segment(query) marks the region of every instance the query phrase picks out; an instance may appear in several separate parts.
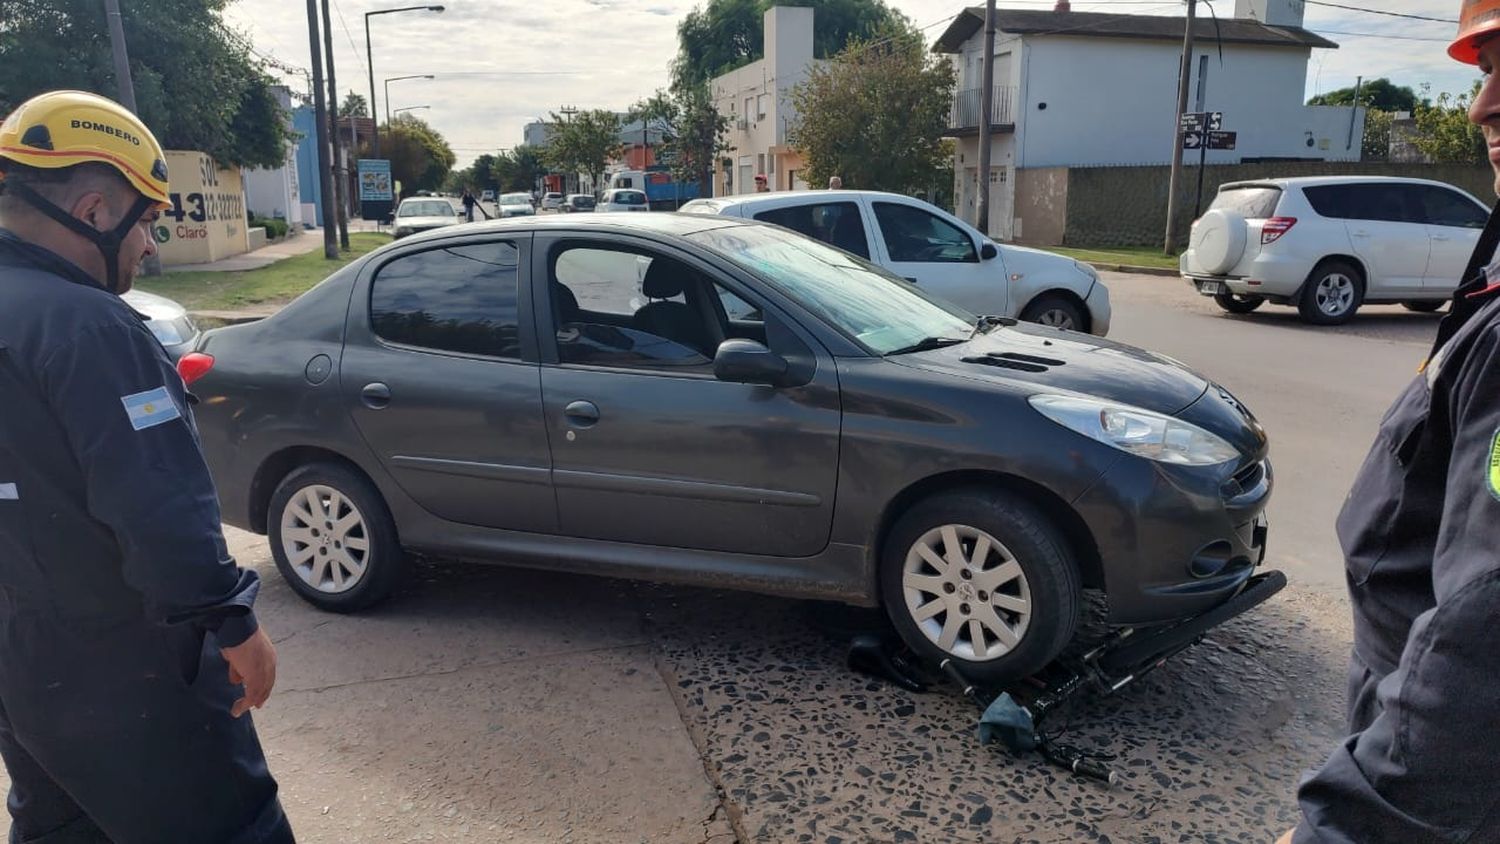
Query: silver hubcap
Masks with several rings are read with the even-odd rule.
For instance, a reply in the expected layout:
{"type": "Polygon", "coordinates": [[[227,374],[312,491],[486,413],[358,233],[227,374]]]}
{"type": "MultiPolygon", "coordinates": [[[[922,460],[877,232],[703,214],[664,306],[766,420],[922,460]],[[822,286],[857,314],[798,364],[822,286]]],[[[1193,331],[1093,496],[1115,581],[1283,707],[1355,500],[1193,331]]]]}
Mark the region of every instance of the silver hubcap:
{"type": "Polygon", "coordinates": [[[911,617],[925,636],[947,654],[974,662],[993,660],[1013,651],[1026,634],[1033,609],[1028,583],[1015,557],[996,539],[984,531],[969,526],[949,524],[929,530],[914,543],[906,556],[902,579],[904,599],[911,617]]]}
{"type": "Polygon", "coordinates": [[[323,485],[311,485],[293,494],[285,506],[281,519],[281,539],[284,553],[292,568],[303,582],[323,593],[342,593],[354,588],[365,574],[370,552],[368,529],[362,515],[351,500],[334,488],[323,485]]]}
{"type": "Polygon", "coordinates": [[[1060,309],[1052,309],[1042,313],[1036,321],[1040,324],[1066,330],[1074,330],[1075,324],[1072,315],[1067,311],[1060,309]]]}
{"type": "Polygon", "coordinates": [[[1321,312],[1329,316],[1340,316],[1347,312],[1353,304],[1355,293],[1355,285],[1351,278],[1341,273],[1331,273],[1323,278],[1319,283],[1315,293],[1316,302],[1321,312]]]}

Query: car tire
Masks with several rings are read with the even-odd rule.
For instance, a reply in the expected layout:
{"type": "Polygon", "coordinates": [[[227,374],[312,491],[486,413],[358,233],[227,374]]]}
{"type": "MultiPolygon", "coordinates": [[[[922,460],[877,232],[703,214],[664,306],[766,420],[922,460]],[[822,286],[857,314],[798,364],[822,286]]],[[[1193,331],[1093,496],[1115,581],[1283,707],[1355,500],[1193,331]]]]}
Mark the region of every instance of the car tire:
{"type": "Polygon", "coordinates": [[[969,678],[988,685],[1002,685],[1033,675],[1061,653],[1073,636],[1081,613],[1082,592],[1078,567],[1069,546],[1047,516],[1015,494],[996,489],[969,488],[934,496],[915,505],[897,521],[884,544],[879,574],[882,604],[901,637],[923,660],[936,665],[949,658],[969,678]],[[950,562],[955,553],[966,561],[963,565],[950,562]],[[975,620],[982,645],[975,645],[975,620]],[[944,571],[931,563],[934,559],[946,566],[944,571]],[[987,551],[979,558],[981,541],[987,551]]]}
{"type": "Polygon", "coordinates": [[[1216,304],[1223,310],[1232,314],[1248,314],[1256,310],[1266,302],[1265,297],[1254,295],[1245,295],[1226,292],[1215,294],[1213,298],[1216,304]]]}
{"type": "Polygon", "coordinates": [[[1409,311],[1421,313],[1433,313],[1442,309],[1447,302],[1444,300],[1423,300],[1419,301],[1410,301],[1402,303],[1402,307],[1409,311]]]}
{"type": "Polygon", "coordinates": [[[1317,325],[1336,325],[1348,322],[1362,305],[1365,291],[1365,281],[1360,270],[1348,261],[1335,259],[1321,262],[1310,275],[1304,285],[1298,300],[1299,313],[1304,321],[1317,325]]]}
{"type": "Polygon", "coordinates": [[[294,470],[281,481],[271,498],[267,521],[268,537],[278,571],[298,595],[320,609],[337,612],[351,612],[364,609],[386,598],[401,581],[409,564],[400,544],[393,519],[380,493],[366,478],[347,467],[332,463],[313,463],[294,470]]]}
{"type": "Polygon", "coordinates": [[[1082,309],[1072,300],[1057,294],[1044,294],[1030,302],[1020,315],[1021,320],[1040,324],[1065,330],[1087,331],[1087,319],[1082,309]]]}

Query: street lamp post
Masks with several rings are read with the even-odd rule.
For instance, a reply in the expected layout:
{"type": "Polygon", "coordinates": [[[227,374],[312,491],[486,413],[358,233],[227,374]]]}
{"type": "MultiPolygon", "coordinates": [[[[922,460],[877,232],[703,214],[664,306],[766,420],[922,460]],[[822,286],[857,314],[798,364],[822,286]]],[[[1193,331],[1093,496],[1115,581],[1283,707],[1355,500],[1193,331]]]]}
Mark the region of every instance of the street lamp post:
{"type": "MultiPolygon", "coordinates": [[[[378,113],[375,98],[376,91],[370,30],[370,20],[372,16],[410,11],[431,11],[440,13],[444,11],[444,5],[419,5],[379,10],[365,13],[365,22],[367,53],[367,64],[369,76],[370,96],[370,111],[373,119],[378,113]]],[[[376,120],[373,135],[373,147],[375,158],[380,156],[378,119],[376,120]]]]}
{"type": "Polygon", "coordinates": [[[393,110],[395,114],[401,114],[399,113],[415,110],[430,109],[431,105],[418,105],[420,106],[406,107],[393,110]]]}
{"type": "Polygon", "coordinates": [[[432,74],[420,74],[416,75],[408,75],[388,78],[384,80],[384,87],[387,122],[389,123],[391,116],[389,89],[389,84],[394,81],[414,79],[426,79],[431,80],[436,77],[432,74]]]}

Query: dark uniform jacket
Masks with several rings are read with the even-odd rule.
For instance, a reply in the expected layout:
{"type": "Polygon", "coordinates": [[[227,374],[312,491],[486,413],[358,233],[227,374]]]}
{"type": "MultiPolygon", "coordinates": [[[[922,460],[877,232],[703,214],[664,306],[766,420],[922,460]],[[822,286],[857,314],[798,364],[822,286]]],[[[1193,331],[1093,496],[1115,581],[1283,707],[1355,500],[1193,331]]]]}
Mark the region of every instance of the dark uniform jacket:
{"type": "Polygon", "coordinates": [[[0,613],[23,613],[67,623],[71,619],[136,618],[213,630],[220,647],[239,645],[257,629],[252,606],[259,584],[256,573],[239,569],[226,551],[215,490],[202,455],[182,382],[162,347],[134,311],[71,263],[0,228],[0,599],[0,613]]]}
{"type": "Polygon", "coordinates": [[[1388,412],[1337,522],[1354,614],[1354,644],[1349,681],[1350,736],[1298,791],[1303,818],[1293,841],[1350,844],[1500,841],[1500,293],[1482,276],[1460,288],[1440,337],[1450,334],[1388,412]]]}

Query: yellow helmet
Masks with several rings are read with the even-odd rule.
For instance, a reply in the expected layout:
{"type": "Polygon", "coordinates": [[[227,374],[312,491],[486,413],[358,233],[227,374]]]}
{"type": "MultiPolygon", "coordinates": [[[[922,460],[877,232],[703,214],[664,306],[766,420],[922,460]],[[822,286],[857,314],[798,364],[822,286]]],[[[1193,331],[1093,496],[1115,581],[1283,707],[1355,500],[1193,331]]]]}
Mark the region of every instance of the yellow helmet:
{"type": "Polygon", "coordinates": [[[41,169],[58,169],[90,162],[104,163],[113,167],[156,207],[170,208],[168,174],[163,151],[155,137],[138,117],[116,102],[95,94],[78,91],[53,91],[36,96],[22,104],[0,124],[0,180],[7,161],[41,169]]]}

